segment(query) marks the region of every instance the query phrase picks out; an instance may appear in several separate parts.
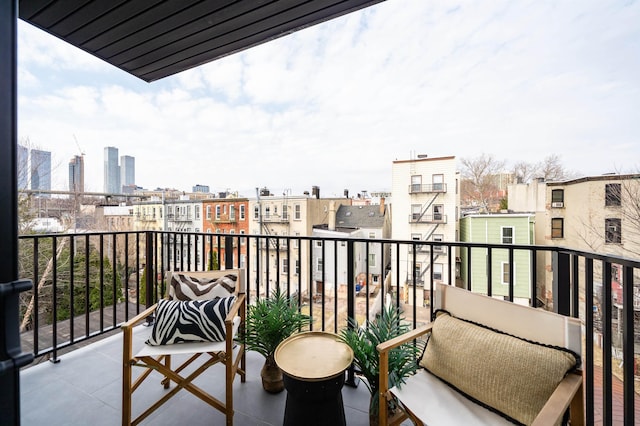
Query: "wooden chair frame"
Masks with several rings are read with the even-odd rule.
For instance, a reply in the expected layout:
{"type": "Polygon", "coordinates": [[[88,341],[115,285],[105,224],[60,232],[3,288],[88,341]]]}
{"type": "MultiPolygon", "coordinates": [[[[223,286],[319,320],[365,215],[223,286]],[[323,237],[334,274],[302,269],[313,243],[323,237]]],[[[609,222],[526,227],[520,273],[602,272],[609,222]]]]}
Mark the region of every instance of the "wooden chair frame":
{"type": "Polygon", "coordinates": [[[211,271],[226,274],[237,271],[239,279],[237,299],[225,319],[226,338],[225,342],[180,343],[172,345],[156,346],[146,354],[133,354],[133,337],[134,327],[146,321],[148,317],[154,314],[157,304],[147,309],[121,326],[123,333],[123,380],[122,403],[122,425],[136,425],[146,418],[183,388],[226,415],[226,425],[233,425],[233,383],[236,375],[240,375],[241,382],[245,382],[246,368],[245,346],[234,339],[234,334],[245,321],[246,311],[246,300],[243,284],[243,270],[226,270],[224,271],[211,271]],[[169,389],[170,383],[173,382],[177,385],[132,420],[132,395],[154,370],[159,372],[165,377],[160,381],[165,389],[169,389]],[[220,401],[192,382],[210,367],[221,362],[225,365],[225,402],[220,401]],[[176,368],[172,368],[171,363],[172,355],[190,353],[192,355],[176,368]],[[134,382],[132,379],[132,370],[134,366],[147,369],[134,382]],[[197,368],[187,375],[180,374],[197,360],[201,362],[194,364],[197,368]]]}
{"type": "MultiPolygon", "coordinates": [[[[571,426],[584,425],[583,379],[581,370],[576,372],[568,374],[558,386],[531,425],[538,426],[543,426],[555,424],[561,420],[569,408],[571,426]]],[[[403,406],[389,419],[387,402],[395,398],[389,387],[389,372],[388,368],[389,352],[403,343],[411,342],[428,334],[432,328],[432,322],[387,341],[377,345],[380,359],[379,384],[379,426],[398,425],[408,418],[416,425],[425,424],[412,412],[410,407],[403,406]]],[[[473,298],[482,297],[490,306],[493,302],[510,303],[469,293],[473,298]]],[[[442,294],[449,289],[442,287],[450,287],[454,292],[467,291],[440,284],[438,289],[442,294]]],[[[446,296],[442,296],[437,306],[447,309],[448,307],[444,302],[446,296]]],[[[539,310],[533,311],[544,312],[539,310]]]]}

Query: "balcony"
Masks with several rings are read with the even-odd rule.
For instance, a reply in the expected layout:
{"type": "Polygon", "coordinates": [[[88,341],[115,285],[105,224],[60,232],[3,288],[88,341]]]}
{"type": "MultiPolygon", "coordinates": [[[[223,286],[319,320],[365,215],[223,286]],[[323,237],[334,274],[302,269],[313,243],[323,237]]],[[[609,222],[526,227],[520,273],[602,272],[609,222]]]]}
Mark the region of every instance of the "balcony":
{"type": "MultiPolygon", "coordinates": [[[[351,239],[277,236],[278,240],[292,240],[300,249],[290,256],[298,263],[299,274],[278,272],[283,258],[255,244],[268,236],[136,231],[130,232],[20,236],[20,251],[23,255],[20,277],[34,281],[36,291],[22,294],[22,305],[31,315],[19,318],[25,325],[21,338],[23,351],[32,352],[37,360],[21,372],[22,417],[24,424],[118,424],[120,409],[121,345],[119,325],[156,300],[165,290],[164,270],[187,269],[181,261],[168,256],[166,241],[171,237],[172,250],[197,253],[189,269],[245,267],[249,303],[278,286],[288,292],[302,294],[313,320],[312,330],[337,331],[346,326],[347,318],[370,319],[379,311],[384,295],[403,309],[405,318],[414,328],[428,321],[432,313],[435,275],[427,272],[414,287],[411,277],[416,266],[415,256],[402,259],[409,272],[400,274],[400,257],[424,242],[405,240],[351,239]],[[376,293],[355,298],[355,277],[362,273],[380,275],[384,288],[376,293]],[[359,262],[357,254],[368,249],[389,255],[374,266],[359,262]],[[213,238],[219,242],[221,258],[214,260],[205,244],[213,238]],[[244,253],[236,240],[240,238],[249,239],[244,253]],[[321,281],[314,280],[317,265],[322,265],[321,281]],[[319,239],[326,250],[313,250],[319,239]],[[419,288],[425,299],[415,300],[419,288]]],[[[449,253],[439,277],[452,285],[471,281],[472,288],[513,301],[526,289],[531,304],[582,319],[584,326],[584,370],[587,424],[632,424],[640,417],[639,378],[630,367],[640,354],[638,301],[640,293],[634,290],[640,274],[640,261],[555,247],[477,244],[438,241],[436,245],[449,253]],[[492,276],[490,266],[499,263],[501,253],[529,253],[531,280],[523,285],[510,277],[506,286],[501,283],[503,276],[492,276]],[[483,282],[473,269],[479,259],[488,275],[483,282]],[[601,286],[599,282],[610,282],[620,276],[630,286],[601,286]],[[455,277],[458,264],[462,266],[460,277],[455,277]]],[[[236,424],[281,424],[286,394],[272,395],[262,391],[259,374],[263,359],[249,351],[247,383],[235,382],[236,424]]],[[[220,423],[222,417],[193,397],[181,398],[181,405],[170,402],[145,424],[173,424],[190,420],[220,423]]],[[[368,424],[368,392],[363,385],[343,388],[348,424],[368,424]]],[[[213,371],[221,380],[210,377],[203,387],[223,383],[224,370],[213,371]]],[[[431,272],[436,255],[418,261],[431,272]]]]}
{"type": "MultiPolygon", "coordinates": [[[[46,362],[24,369],[21,373],[21,419],[23,425],[78,425],[111,426],[121,424],[121,417],[122,335],[118,333],[101,341],[66,354],[58,364],[46,362]]],[[[260,371],[265,359],[254,352],[247,352],[247,378],[245,384],[236,379],[234,386],[234,425],[282,425],[287,391],[277,394],[269,394],[261,388],[260,371]]],[[[144,425],[225,425],[223,414],[183,391],[174,398],[140,424],[144,425]]],[[[357,387],[345,386],[342,391],[346,417],[350,426],[368,426],[369,393],[363,384],[357,387]]],[[[215,393],[216,387],[222,390],[225,379],[223,369],[213,368],[195,383],[206,391],[215,393]]],[[[163,390],[158,381],[158,392],[163,390]]]]}
{"type": "Polygon", "coordinates": [[[435,224],[433,223],[442,224],[447,224],[447,215],[443,214],[435,214],[431,215],[414,213],[409,215],[408,219],[410,223],[418,223],[435,224]]]}
{"type": "Polygon", "coordinates": [[[407,191],[411,194],[428,193],[447,193],[447,185],[444,183],[438,183],[434,184],[410,184],[407,191]]]}
{"type": "Polygon", "coordinates": [[[174,214],[170,213],[165,216],[167,216],[167,220],[171,222],[191,222],[193,219],[192,215],[182,214],[174,214]]]}
{"type": "Polygon", "coordinates": [[[289,215],[269,214],[264,214],[261,219],[263,223],[289,223],[289,215]]]}

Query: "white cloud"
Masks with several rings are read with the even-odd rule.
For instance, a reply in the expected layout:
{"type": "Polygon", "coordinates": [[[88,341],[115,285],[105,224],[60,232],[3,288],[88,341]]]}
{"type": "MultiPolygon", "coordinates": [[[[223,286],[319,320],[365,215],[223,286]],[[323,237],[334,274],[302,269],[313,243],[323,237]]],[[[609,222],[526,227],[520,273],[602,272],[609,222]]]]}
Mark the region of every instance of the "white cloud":
{"type": "Polygon", "coordinates": [[[75,133],[86,152],[87,178],[94,190],[102,190],[102,148],[117,145],[121,154],[136,156],[137,183],[147,187],[170,186],[186,190],[196,183],[248,191],[266,185],[276,192],[285,187],[300,192],[318,184],[326,194],[389,188],[392,160],[408,158],[411,152],[466,157],[485,152],[513,161],[538,161],[552,153],[559,154],[568,168],[595,175],[615,168],[638,169],[640,105],[639,4],[613,1],[553,2],[468,2],[389,0],[369,9],[348,15],[154,83],[145,84],[27,25],[19,25],[20,72],[19,133],[45,145],[64,160],[78,152],[72,137],[75,133]]]}

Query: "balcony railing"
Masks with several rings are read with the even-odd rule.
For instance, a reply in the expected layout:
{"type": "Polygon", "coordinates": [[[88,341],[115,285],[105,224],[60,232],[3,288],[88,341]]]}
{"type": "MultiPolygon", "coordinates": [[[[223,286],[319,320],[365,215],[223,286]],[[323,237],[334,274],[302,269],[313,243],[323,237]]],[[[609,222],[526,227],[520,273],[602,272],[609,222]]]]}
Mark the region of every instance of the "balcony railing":
{"type": "MultiPolygon", "coordinates": [[[[21,294],[22,348],[40,358],[57,359],[64,349],[116,329],[165,293],[164,272],[168,270],[195,270],[245,268],[248,302],[267,296],[275,287],[300,297],[312,318],[312,329],[337,332],[347,325],[348,318],[373,318],[388,300],[402,308],[406,319],[415,327],[428,321],[433,313],[434,284],[438,277],[450,284],[513,301],[529,300],[529,304],[581,319],[584,325],[584,357],[586,423],[592,425],[597,418],[610,425],[614,416],[625,418],[625,424],[634,424],[637,394],[634,384],[640,314],[637,310],[640,261],[556,247],[435,242],[450,256],[440,257],[434,252],[417,255],[425,241],[374,239],[353,239],[144,231],[20,236],[20,278],[33,280],[34,290],[21,294]],[[355,297],[356,277],[380,276],[379,284],[370,283],[370,290],[355,297]],[[381,254],[374,267],[368,263],[372,253],[381,254]],[[415,266],[428,271],[421,277],[415,266]],[[438,274],[432,271],[438,261],[438,274]]],[[[348,380],[354,381],[354,372],[350,371],[348,380]]]]}
{"type": "Polygon", "coordinates": [[[413,194],[422,193],[447,193],[447,187],[445,183],[437,183],[435,184],[410,184],[408,189],[409,193],[413,194]]]}
{"type": "Polygon", "coordinates": [[[444,224],[447,223],[447,214],[435,214],[431,215],[414,213],[409,215],[409,223],[440,223],[444,224]]]}

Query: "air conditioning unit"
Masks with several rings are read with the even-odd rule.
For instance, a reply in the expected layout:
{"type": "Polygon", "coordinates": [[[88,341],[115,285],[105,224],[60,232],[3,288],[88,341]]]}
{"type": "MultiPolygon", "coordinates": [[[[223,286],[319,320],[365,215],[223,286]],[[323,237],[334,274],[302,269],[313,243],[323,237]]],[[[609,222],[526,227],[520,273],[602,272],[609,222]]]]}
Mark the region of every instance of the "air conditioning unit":
{"type": "Polygon", "coordinates": [[[562,202],[552,202],[551,205],[552,208],[562,208],[564,207],[564,203],[562,202]]]}

